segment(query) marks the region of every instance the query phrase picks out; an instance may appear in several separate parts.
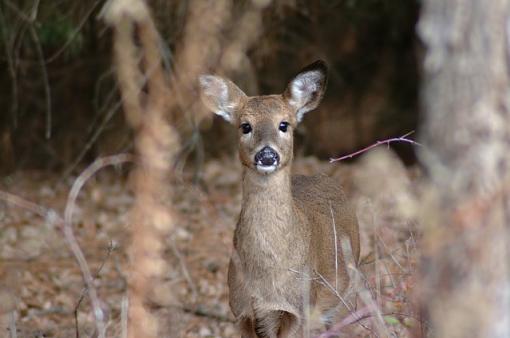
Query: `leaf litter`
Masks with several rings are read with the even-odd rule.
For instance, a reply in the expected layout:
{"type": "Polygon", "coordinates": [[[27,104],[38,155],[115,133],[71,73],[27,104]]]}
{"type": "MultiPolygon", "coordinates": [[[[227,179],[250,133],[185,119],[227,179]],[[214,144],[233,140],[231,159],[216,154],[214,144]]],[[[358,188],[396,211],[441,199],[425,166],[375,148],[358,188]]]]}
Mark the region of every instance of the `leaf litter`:
{"type": "MultiPolygon", "coordinates": [[[[174,199],[164,202],[176,211],[174,219],[174,231],[166,241],[165,259],[168,264],[164,278],[152,291],[149,301],[150,307],[159,317],[161,337],[237,337],[234,320],[228,305],[227,270],[232,244],[232,235],[240,209],[241,199],[241,168],[235,159],[209,160],[205,165],[201,184],[192,184],[192,175],[180,177],[169,183],[174,191],[174,199]]],[[[84,290],[81,273],[61,234],[55,225],[30,212],[0,201],[0,297],[3,313],[15,310],[18,337],[76,337],[74,310],[84,290]]],[[[413,311],[411,295],[415,282],[414,274],[417,254],[417,231],[411,220],[399,214],[395,195],[368,196],[356,181],[357,165],[331,164],[312,157],[295,159],[294,172],[301,174],[325,173],[337,179],[346,189],[356,205],[361,228],[362,254],[369,262],[361,269],[364,273],[366,284],[381,312],[390,332],[397,337],[408,337],[412,328],[421,324],[413,311]],[[376,251],[378,257],[370,262],[376,251]]],[[[122,300],[126,297],[129,254],[127,248],[129,243],[130,211],[134,200],[129,179],[118,172],[106,170],[85,184],[77,200],[77,210],[73,218],[76,235],[92,271],[97,273],[95,283],[107,317],[107,337],[121,337],[122,300]]],[[[0,182],[1,189],[61,213],[65,205],[68,190],[73,181],[61,182],[59,175],[27,171],[16,173],[0,182]]],[[[86,295],[77,312],[80,337],[90,337],[94,330],[94,317],[86,295]]],[[[371,337],[371,316],[356,321],[361,325],[351,324],[341,330],[341,337],[371,337]]]]}

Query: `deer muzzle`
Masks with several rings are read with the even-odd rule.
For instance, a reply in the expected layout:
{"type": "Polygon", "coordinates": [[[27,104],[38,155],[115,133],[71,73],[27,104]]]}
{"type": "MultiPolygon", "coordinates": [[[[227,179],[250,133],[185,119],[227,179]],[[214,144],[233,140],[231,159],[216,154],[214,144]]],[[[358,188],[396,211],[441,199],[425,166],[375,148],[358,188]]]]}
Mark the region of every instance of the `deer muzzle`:
{"type": "Polygon", "coordinates": [[[259,172],[265,173],[269,173],[275,171],[279,163],[280,159],[278,154],[272,147],[266,146],[256,153],[254,160],[256,167],[259,172]]]}

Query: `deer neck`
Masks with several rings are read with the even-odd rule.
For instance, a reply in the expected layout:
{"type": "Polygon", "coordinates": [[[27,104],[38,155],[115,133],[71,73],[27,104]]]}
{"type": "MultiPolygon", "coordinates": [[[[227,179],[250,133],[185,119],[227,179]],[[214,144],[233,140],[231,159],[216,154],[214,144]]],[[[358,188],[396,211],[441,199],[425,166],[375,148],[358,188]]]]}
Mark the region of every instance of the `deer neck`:
{"type": "Polygon", "coordinates": [[[251,263],[250,267],[245,267],[252,274],[260,276],[271,271],[276,272],[275,266],[285,270],[292,268],[298,268],[302,265],[305,258],[301,257],[307,250],[306,230],[301,229],[297,211],[292,197],[290,168],[287,167],[269,175],[261,175],[248,169],[243,170],[243,198],[241,214],[234,238],[234,245],[242,260],[251,263]]]}
{"type": "MultiPolygon", "coordinates": [[[[244,169],[242,185],[243,192],[242,213],[241,217],[246,217],[258,221],[256,226],[284,226],[292,220],[288,217],[293,213],[294,205],[291,189],[291,182],[290,167],[288,166],[276,172],[268,175],[262,175],[250,169],[244,169]]],[[[247,219],[245,220],[249,223],[253,223],[247,219]]]]}

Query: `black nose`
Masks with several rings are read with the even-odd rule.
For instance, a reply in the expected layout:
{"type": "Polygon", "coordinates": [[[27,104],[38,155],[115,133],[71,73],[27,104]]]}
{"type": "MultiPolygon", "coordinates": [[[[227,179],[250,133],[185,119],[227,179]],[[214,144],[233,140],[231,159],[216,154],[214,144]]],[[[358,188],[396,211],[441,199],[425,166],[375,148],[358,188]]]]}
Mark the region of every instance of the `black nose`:
{"type": "Polygon", "coordinates": [[[264,166],[268,166],[275,165],[277,164],[279,160],[279,156],[277,152],[275,150],[268,146],[266,146],[258,152],[255,156],[255,163],[257,164],[261,164],[264,166]]]}

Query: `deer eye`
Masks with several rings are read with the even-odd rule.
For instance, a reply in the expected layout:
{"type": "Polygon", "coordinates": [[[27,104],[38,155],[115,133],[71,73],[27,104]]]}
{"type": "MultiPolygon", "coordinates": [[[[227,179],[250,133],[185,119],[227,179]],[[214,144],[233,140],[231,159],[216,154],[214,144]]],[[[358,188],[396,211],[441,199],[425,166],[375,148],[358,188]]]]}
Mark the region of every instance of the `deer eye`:
{"type": "Polygon", "coordinates": [[[279,125],[279,130],[283,132],[287,132],[287,131],[289,124],[288,122],[284,121],[282,121],[279,125]]]}
{"type": "Polygon", "coordinates": [[[251,132],[252,130],[252,128],[250,124],[248,123],[242,123],[240,126],[241,129],[243,134],[247,134],[251,132]]]}

